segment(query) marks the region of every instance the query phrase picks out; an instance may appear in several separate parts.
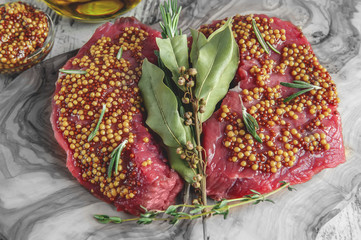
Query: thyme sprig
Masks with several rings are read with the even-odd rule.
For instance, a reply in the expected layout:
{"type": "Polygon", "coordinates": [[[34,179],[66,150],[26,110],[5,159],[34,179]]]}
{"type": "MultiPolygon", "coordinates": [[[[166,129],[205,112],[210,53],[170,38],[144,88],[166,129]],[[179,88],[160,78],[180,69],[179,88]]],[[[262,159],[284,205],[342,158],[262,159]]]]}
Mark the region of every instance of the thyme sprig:
{"type": "Polygon", "coordinates": [[[59,69],[59,73],[60,72],[68,74],[79,74],[83,75],[87,73],[85,70],[75,70],[63,69],[59,69]]]}
{"type": "Polygon", "coordinates": [[[259,126],[256,120],[252,115],[248,113],[243,103],[242,97],[240,95],[239,97],[241,102],[242,108],[242,118],[247,131],[248,132],[252,135],[254,139],[260,143],[262,143],[262,139],[259,136],[256,131],[257,130],[259,129],[259,126]]]}
{"type": "Polygon", "coordinates": [[[178,8],[178,5],[177,0],[170,0],[167,4],[166,0],[163,5],[161,3],[160,8],[160,9],[164,23],[160,21],[160,25],[162,29],[162,37],[165,38],[172,38],[175,36],[183,34],[182,33],[180,28],[178,31],[178,26],[179,16],[182,8],[180,5],[178,8]]]}
{"type": "Polygon", "coordinates": [[[113,168],[115,169],[115,173],[118,174],[118,167],[120,159],[121,154],[123,150],[128,142],[128,140],[126,139],[116,147],[113,151],[110,156],[111,158],[110,164],[109,164],[107,173],[109,178],[110,178],[112,174],[113,168]]]}
{"type": "Polygon", "coordinates": [[[171,205],[165,211],[159,210],[155,210],[149,211],[143,207],[141,208],[145,211],[138,217],[127,219],[123,219],[119,217],[111,217],[107,215],[94,215],[94,217],[98,222],[106,224],[107,223],[114,223],[135,222],[139,224],[149,224],[155,221],[166,221],[173,225],[177,223],[181,220],[191,220],[210,215],[222,215],[225,220],[229,214],[229,210],[232,208],[251,203],[256,204],[263,202],[269,202],[274,203],[274,201],[268,198],[272,195],[286,188],[290,191],[295,190],[289,183],[282,181],[281,186],[277,189],[271,192],[266,194],[262,194],[254,190],[251,190],[252,194],[249,194],[240,198],[232,199],[223,199],[219,201],[212,205],[201,205],[197,204],[191,205],[187,204],[171,205]]]}
{"type": "Polygon", "coordinates": [[[288,102],[297,97],[301,95],[314,89],[318,90],[322,88],[319,86],[313,85],[307,82],[296,80],[291,83],[283,82],[279,83],[283,86],[293,88],[304,89],[295,93],[288,97],[283,100],[284,103],[288,102]]]}
{"type": "Polygon", "coordinates": [[[93,139],[96,135],[96,134],[99,129],[100,125],[105,113],[106,110],[106,106],[107,105],[103,104],[101,113],[98,121],[96,126],[93,131],[89,134],[88,138],[88,142],[92,141],[93,139]]]}

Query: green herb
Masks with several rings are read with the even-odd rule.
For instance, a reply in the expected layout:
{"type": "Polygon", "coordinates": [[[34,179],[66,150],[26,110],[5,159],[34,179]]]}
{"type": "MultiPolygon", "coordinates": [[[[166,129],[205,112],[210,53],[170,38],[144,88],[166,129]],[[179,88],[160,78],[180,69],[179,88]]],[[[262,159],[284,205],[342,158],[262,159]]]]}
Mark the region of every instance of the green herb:
{"type": "Polygon", "coordinates": [[[271,43],[267,41],[267,43],[266,41],[267,45],[271,48],[270,49],[279,54],[281,54],[271,43]]]}
{"type": "Polygon", "coordinates": [[[109,164],[107,173],[109,178],[110,178],[112,174],[113,168],[115,169],[115,173],[118,174],[118,167],[120,159],[121,154],[123,150],[128,142],[128,140],[126,139],[114,149],[110,156],[111,158],[110,164],[109,164]]]}
{"type": "Polygon", "coordinates": [[[156,40],[159,50],[159,57],[165,68],[169,70],[171,74],[170,75],[176,85],[185,92],[185,86],[178,85],[179,76],[180,78],[180,73],[179,69],[182,67],[189,68],[188,59],[188,44],[187,35],[180,35],[172,38],[168,38],[164,39],[157,38],[156,40]]]}
{"type": "Polygon", "coordinates": [[[280,83],[281,85],[286,87],[304,89],[297,92],[288,97],[283,100],[285,103],[301,95],[314,89],[321,89],[321,87],[302,81],[301,81],[296,80],[291,83],[283,82],[280,83]]]}
{"type": "Polygon", "coordinates": [[[257,130],[259,129],[259,126],[257,122],[253,116],[247,112],[247,110],[245,107],[241,96],[239,96],[241,102],[242,108],[242,118],[247,131],[248,132],[254,137],[254,139],[260,143],[262,143],[262,139],[259,136],[256,131],[257,130]]]}
{"type": "Polygon", "coordinates": [[[281,182],[281,186],[277,189],[271,192],[266,194],[262,194],[254,190],[250,190],[252,193],[240,198],[232,199],[223,199],[219,201],[212,205],[208,205],[206,206],[197,204],[195,205],[182,204],[169,206],[165,211],[149,211],[145,208],[141,206],[144,211],[139,217],[127,219],[122,219],[118,217],[110,217],[106,215],[94,215],[94,217],[98,222],[106,224],[112,222],[112,223],[135,222],[139,224],[149,224],[155,221],[167,221],[171,224],[175,224],[182,220],[191,220],[196,219],[200,217],[211,215],[222,215],[225,220],[229,214],[229,210],[232,208],[250,203],[257,204],[261,202],[269,202],[273,203],[275,202],[267,197],[269,197],[274,194],[285,188],[291,188],[290,183],[281,182]],[[180,211],[177,209],[181,209],[180,211]]]}
{"type": "Polygon", "coordinates": [[[289,185],[287,187],[289,191],[296,191],[297,189],[291,186],[291,185],[284,181],[280,181],[282,187],[283,186],[287,184],[289,185]]]}
{"type": "Polygon", "coordinates": [[[87,72],[83,70],[71,70],[63,69],[59,69],[59,73],[60,72],[68,74],[86,74],[87,72]]]}
{"type": "Polygon", "coordinates": [[[142,76],[139,82],[139,87],[143,96],[145,106],[148,113],[146,121],[146,124],[162,138],[163,142],[168,148],[168,154],[171,166],[175,170],[189,183],[193,183],[194,172],[189,167],[187,163],[181,159],[176,150],[179,147],[185,146],[187,141],[191,138],[191,131],[190,127],[184,125],[184,121],[180,116],[178,110],[178,103],[176,97],[172,91],[165,85],[163,81],[165,74],[160,68],[145,59],[142,68],[142,76]]]}
{"type": "Polygon", "coordinates": [[[203,99],[205,103],[204,112],[200,114],[199,113],[201,122],[205,121],[212,115],[217,104],[225,96],[228,91],[230,82],[232,81],[238,68],[239,58],[239,50],[232,31],[232,23],[233,19],[229,18],[225,24],[213,33],[206,39],[202,33],[191,30],[193,41],[190,59],[194,67],[197,71],[196,82],[194,92],[195,99],[203,99]]]}
{"type": "Polygon", "coordinates": [[[102,120],[104,116],[106,110],[106,106],[107,105],[103,104],[101,113],[99,119],[95,128],[90,134],[88,137],[88,142],[93,141],[91,140],[95,137],[98,130],[100,126],[102,120]]]}
{"type": "Polygon", "coordinates": [[[116,57],[119,61],[121,59],[123,52],[123,48],[121,47],[118,52],[116,57]]]}
{"type": "Polygon", "coordinates": [[[122,219],[118,217],[110,217],[106,215],[94,215],[94,218],[98,220],[98,222],[105,224],[108,223],[112,222],[113,223],[122,223],[122,219]]]}
{"type": "Polygon", "coordinates": [[[161,3],[160,8],[161,12],[164,23],[160,22],[160,25],[162,29],[162,37],[165,38],[172,38],[177,35],[181,35],[181,30],[178,30],[178,26],[179,16],[182,8],[181,5],[178,9],[178,5],[177,0],[169,0],[167,4],[167,2],[164,2],[163,6],[161,3]]]}
{"type": "Polygon", "coordinates": [[[257,39],[258,39],[259,42],[262,47],[267,54],[269,54],[269,50],[267,46],[267,44],[264,39],[258,27],[257,26],[256,22],[253,18],[252,20],[252,26],[257,39]]]}

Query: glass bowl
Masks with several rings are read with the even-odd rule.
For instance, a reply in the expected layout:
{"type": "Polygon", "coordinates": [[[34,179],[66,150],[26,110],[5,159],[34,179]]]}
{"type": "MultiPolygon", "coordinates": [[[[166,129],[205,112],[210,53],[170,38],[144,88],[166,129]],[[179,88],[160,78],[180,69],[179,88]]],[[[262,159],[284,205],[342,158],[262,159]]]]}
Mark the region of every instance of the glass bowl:
{"type": "Polygon", "coordinates": [[[62,16],[69,17],[80,21],[92,23],[103,22],[107,20],[112,19],[127,12],[132,9],[139,4],[142,0],[60,0],[43,0],[47,5],[57,13],[62,16]]]}
{"type": "MultiPolygon", "coordinates": [[[[0,74],[16,74],[30,68],[44,59],[48,54],[51,50],[54,44],[55,33],[54,30],[54,25],[52,20],[50,16],[38,8],[33,5],[26,3],[28,5],[44,13],[47,19],[48,25],[48,30],[49,28],[48,34],[41,48],[38,48],[27,56],[19,61],[15,63],[5,64],[2,66],[0,66],[0,74]]],[[[0,4],[0,7],[4,6],[6,4],[0,4]]],[[[0,44],[0,51],[2,50],[0,44]]]]}

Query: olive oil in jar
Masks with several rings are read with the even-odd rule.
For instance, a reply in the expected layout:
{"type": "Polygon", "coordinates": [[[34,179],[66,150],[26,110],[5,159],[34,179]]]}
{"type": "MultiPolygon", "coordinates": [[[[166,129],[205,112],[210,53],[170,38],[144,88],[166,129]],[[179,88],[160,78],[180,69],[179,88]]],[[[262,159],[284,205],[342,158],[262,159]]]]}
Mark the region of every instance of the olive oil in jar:
{"type": "Polygon", "coordinates": [[[48,5],[50,7],[58,13],[58,14],[76,19],[85,21],[92,22],[100,21],[113,18],[135,7],[141,0],[44,0],[48,5]]]}

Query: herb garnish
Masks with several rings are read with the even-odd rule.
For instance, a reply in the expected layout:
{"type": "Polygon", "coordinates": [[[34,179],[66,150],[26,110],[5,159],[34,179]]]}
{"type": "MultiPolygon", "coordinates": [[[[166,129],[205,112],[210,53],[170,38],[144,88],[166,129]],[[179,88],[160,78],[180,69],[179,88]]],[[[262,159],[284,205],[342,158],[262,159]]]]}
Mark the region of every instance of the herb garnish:
{"type": "Polygon", "coordinates": [[[178,31],[178,26],[179,16],[182,8],[180,5],[178,9],[178,5],[177,0],[170,0],[168,3],[164,1],[164,5],[160,4],[160,9],[164,23],[160,22],[160,25],[162,29],[162,36],[164,39],[168,37],[169,38],[179,35],[183,34],[182,33],[180,29],[178,31]]]}
{"type": "Polygon", "coordinates": [[[314,85],[311,84],[303,81],[296,80],[292,82],[294,83],[280,82],[281,85],[286,87],[304,89],[300,91],[299,91],[284,99],[283,102],[285,103],[301,95],[314,89],[321,89],[321,87],[314,85]]]}
{"type": "Polygon", "coordinates": [[[262,34],[257,26],[256,22],[253,18],[252,21],[252,26],[257,39],[258,39],[259,42],[262,47],[267,54],[269,54],[270,53],[266,43],[262,35],[262,34]]]}
{"type": "MultiPolygon", "coordinates": [[[[188,200],[184,200],[184,204],[172,205],[165,211],[154,210],[150,211],[143,207],[144,212],[138,217],[126,219],[104,215],[93,216],[101,223],[118,223],[135,221],[139,224],[149,224],[156,220],[167,221],[171,224],[175,224],[180,220],[190,220],[201,217],[203,221],[203,235],[206,240],[206,217],[212,215],[222,215],[226,219],[230,208],[249,203],[255,204],[265,201],[274,202],[267,197],[290,185],[282,183],[281,187],[270,193],[264,195],[251,189],[251,194],[235,199],[228,200],[224,199],[212,205],[207,205],[206,182],[206,176],[207,156],[201,144],[202,125],[212,114],[218,103],[227,93],[239,65],[239,49],[232,30],[232,18],[228,19],[225,24],[215,31],[207,38],[202,32],[191,30],[193,40],[191,51],[189,51],[187,36],[181,34],[178,24],[181,9],[178,5],[176,0],[169,0],[160,6],[163,19],[161,26],[163,39],[157,38],[156,42],[159,49],[156,54],[158,58],[159,67],[144,59],[142,67],[142,75],[138,85],[142,94],[147,115],[146,123],[150,129],[159,135],[165,145],[171,167],[181,175],[188,185],[192,185],[197,195],[191,205],[187,204],[188,200]],[[161,213],[169,216],[159,217],[161,213]]],[[[242,102],[242,113],[244,124],[247,130],[258,142],[262,143],[262,139],[257,135],[256,130],[260,128],[254,117],[248,113],[242,102]]],[[[127,142],[123,142],[111,154],[111,160],[108,170],[108,178],[119,161],[121,153],[127,142]]],[[[254,21],[254,28],[268,53],[269,49],[254,21]]]]}
{"type": "Polygon", "coordinates": [[[271,48],[270,49],[279,54],[281,54],[271,43],[267,41],[267,43],[266,41],[267,45],[271,48]]]}
{"type": "MultiPolygon", "coordinates": [[[[161,137],[166,146],[171,167],[181,175],[196,190],[197,198],[193,200],[194,204],[207,205],[206,184],[206,172],[207,160],[201,143],[202,123],[210,117],[219,101],[225,96],[237,70],[239,61],[239,50],[232,31],[232,18],[228,19],[224,25],[212,33],[208,38],[202,33],[191,29],[193,39],[191,51],[189,55],[187,36],[181,34],[177,27],[180,10],[177,6],[176,0],[170,0],[161,7],[163,19],[161,26],[163,30],[162,35],[163,39],[157,38],[156,41],[159,49],[158,56],[159,67],[144,60],[142,68],[142,76],[139,82],[139,87],[143,95],[145,107],[148,113],[146,122],[149,127],[161,137]]],[[[209,213],[205,207],[202,215],[204,236],[206,240],[206,229],[205,218],[209,213]]],[[[177,216],[172,218],[173,224],[183,217],[177,216]]]]}
{"type": "Polygon", "coordinates": [[[120,159],[121,154],[123,150],[128,142],[128,140],[126,139],[116,147],[113,151],[110,156],[111,158],[110,164],[109,164],[107,173],[109,178],[110,178],[112,174],[113,168],[115,169],[115,174],[118,174],[118,167],[120,159]]]}
{"type": "Polygon", "coordinates": [[[107,215],[94,215],[94,218],[98,220],[98,222],[106,224],[111,222],[113,223],[136,222],[139,224],[149,224],[155,221],[166,221],[173,225],[182,220],[191,220],[210,215],[223,215],[223,218],[226,219],[228,215],[231,208],[251,203],[256,204],[263,202],[269,202],[274,203],[274,201],[268,198],[270,196],[278,192],[283,189],[288,188],[289,191],[296,190],[288,183],[281,181],[281,186],[277,189],[271,192],[266,194],[262,194],[254,190],[250,190],[252,193],[239,198],[227,200],[226,198],[216,202],[216,204],[204,206],[204,205],[195,204],[191,205],[187,204],[172,205],[168,207],[166,211],[157,210],[149,211],[145,208],[141,206],[144,211],[139,217],[132,218],[128,219],[122,219],[119,217],[111,217],[107,215]],[[188,211],[183,211],[186,209],[188,211]]]}
{"type": "Polygon", "coordinates": [[[262,34],[257,26],[256,20],[252,19],[252,26],[257,39],[264,50],[268,55],[270,52],[267,46],[267,44],[270,48],[270,49],[279,54],[281,54],[270,42],[266,42],[263,37],[262,34]]]}
{"type": "Polygon", "coordinates": [[[59,69],[59,73],[60,72],[68,74],[85,74],[88,73],[84,70],[73,70],[63,69],[59,69]]]}
{"type": "Polygon", "coordinates": [[[88,137],[88,142],[92,141],[92,140],[96,135],[97,132],[99,128],[104,115],[106,110],[106,106],[107,105],[103,104],[101,113],[97,124],[93,131],[92,131],[88,137]]]}
{"type": "Polygon", "coordinates": [[[139,85],[148,114],[146,122],[149,127],[161,137],[167,149],[171,167],[179,173],[184,179],[196,189],[199,194],[198,202],[206,205],[206,178],[205,174],[206,160],[203,154],[204,150],[201,145],[202,123],[210,117],[219,101],[226,95],[227,91],[237,69],[239,60],[239,50],[232,31],[232,18],[228,19],[226,23],[207,38],[200,32],[192,30],[193,41],[191,51],[189,56],[187,35],[179,35],[177,28],[180,7],[178,10],[176,0],[171,0],[161,8],[163,19],[162,27],[164,39],[156,39],[159,50],[159,62],[164,63],[159,67],[145,60],[142,67],[142,75],[139,85]],[[171,79],[175,88],[165,83],[163,79],[171,79]]]}
{"type": "Polygon", "coordinates": [[[118,52],[116,56],[117,59],[120,60],[122,56],[123,52],[123,48],[121,47],[118,52]]]}
{"type": "Polygon", "coordinates": [[[257,122],[253,116],[247,112],[247,110],[245,107],[241,96],[239,96],[241,102],[242,108],[242,118],[247,131],[254,137],[254,139],[260,143],[262,143],[262,140],[259,136],[256,131],[257,130],[259,129],[259,126],[257,122]]]}

